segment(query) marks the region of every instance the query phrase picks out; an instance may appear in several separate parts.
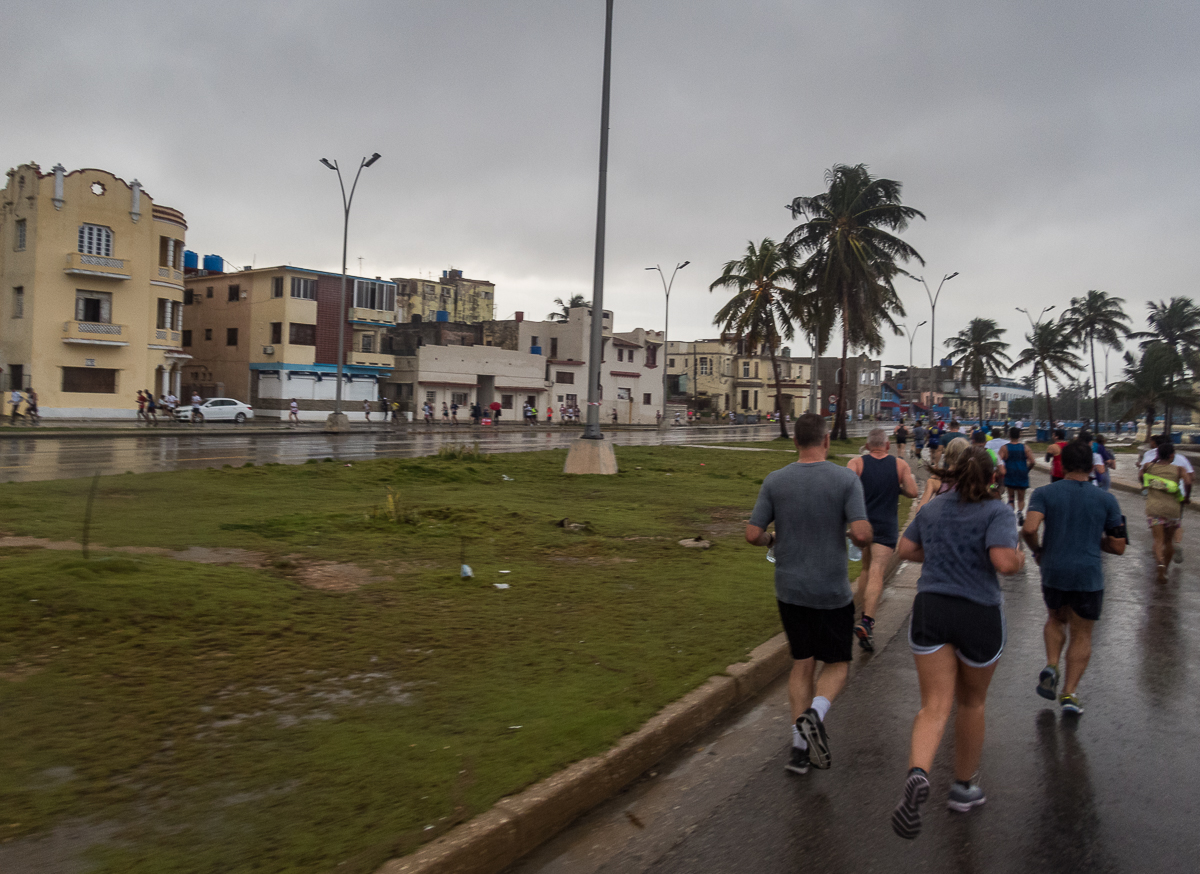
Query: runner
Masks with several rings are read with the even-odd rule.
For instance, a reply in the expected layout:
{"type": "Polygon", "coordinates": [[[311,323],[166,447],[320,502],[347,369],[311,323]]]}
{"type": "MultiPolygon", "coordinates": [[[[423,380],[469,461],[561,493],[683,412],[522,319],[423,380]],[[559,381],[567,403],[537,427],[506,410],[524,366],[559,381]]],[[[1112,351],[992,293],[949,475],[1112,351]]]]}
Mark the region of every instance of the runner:
{"type": "Polygon", "coordinates": [[[995,473],[997,487],[1002,482],[1005,474],[1005,468],[997,453],[987,447],[989,441],[987,432],[982,430],[977,430],[971,434],[970,442],[984,449],[992,460],[995,473]]]}
{"type": "Polygon", "coordinates": [[[941,470],[954,470],[959,463],[964,452],[970,445],[965,438],[959,437],[949,442],[945,449],[944,468],[930,468],[924,491],[918,503],[918,509],[925,507],[934,497],[954,489],[954,480],[942,481],[941,470]]]}
{"type": "Polygon", "coordinates": [[[29,421],[30,425],[36,425],[40,423],[40,417],[38,409],[38,397],[36,391],[30,386],[26,391],[26,415],[29,421]]]}
{"type": "Polygon", "coordinates": [[[195,389],[191,398],[191,414],[190,419],[192,424],[202,422],[204,417],[201,411],[201,405],[204,401],[195,389]]]}
{"type": "Polygon", "coordinates": [[[940,472],[944,480],[954,482],[955,490],[935,499],[912,520],[899,543],[900,558],[924,563],[912,609],[909,634],[920,685],[921,707],[913,723],[909,768],[902,799],[890,816],[894,832],[902,838],[914,839],[921,830],[920,806],[929,798],[929,774],[950,713],[956,704],[954,777],[948,800],[949,809],[964,812],[984,803],[985,796],[975,779],[982,753],[987,690],[1006,639],[998,573],[1014,574],[1024,567],[1025,553],[1019,550],[1015,519],[991,488],[995,469],[984,447],[968,447],[955,470],[940,472]]]}
{"type": "Polygon", "coordinates": [[[1111,491],[1111,471],[1116,469],[1116,458],[1106,445],[1106,439],[1104,435],[1098,433],[1093,443],[1093,452],[1101,457],[1102,467],[1095,477],[1096,485],[1104,491],[1111,491]]]}
{"type": "Polygon", "coordinates": [[[1019,428],[1013,426],[1009,431],[1009,442],[1001,447],[998,454],[1005,465],[1004,485],[1007,490],[1008,504],[1016,512],[1018,523],[1022,524],[1025,520],[1025,494],[1029,486],[1029,472],[1036,467],[1036,463],[1028,449],[1020,440],[1021,432],[1019,428]]]}
{"type": "Polygon", "coordinates": [[[451,426],[457,426],[458,422],[458,413],[459,407],[458,403],[455,401],[450,404],[450,422],[451,426]]]}
{"type": "MultiPolygon", "coordinates": [[[[293,398],[290,402],[289,409],[289,423],[299,427],[299,407],[297,399],[293,398]]],[[[193,398],[193,417],[196,415],[196,409],[195,398],[193,398]]]]}
{"type": "Polygon", "coordinates": [[[940,467],[942,448],[942,430],[939,423],[933,423],[932,420],[928,432],[928,445],[930,453],[930,464],[935,468],[940,467]]]}
{"type": "Polygon", "coordinates": [[[1055,442],[1048,447],[1045,458],[1047,462],[1051,462],[1051,482],[1057,482],[1064,478],[1061,456],[1062,449],[1067,445],[1065,429],[1057,428],[1053,432],[1055,442]]]}
{"type": "Polygon", "coordinates": [[[369,423],[370,421],[371,409],[371,405],[369,399],[364,399],[363,404],[363,410],[366,422],[369,423]]]}
{"type": "Polygon", "coordinates": [[[897,448],[897,457],[904,458],[908,458],[908,450],[907,443],[909,432],[905,425],[904,421],[902,418],[894,433],[896,438],[897,448]]]}
{"type": "Polygon", "coordinates": [[[21,415],[21,405],[24,399],[20,389],[14,388],[11,393],[9,401],[11,405],[10,425],[15,425],[18,419],[21,415]]]}
{"type": "Polygon", "coordinates": [[[139,390],[137,393],[137,418],[140,420],[146,421],[146,412],[145,414],[146,399],[143,390],[139,390]]]}
{"type": "Polygon", "coordinates": [[[786,770],[799,774],[807,773],[810,764],[819,769],[830,768],[831,760],[824,720],[832,702],[845,685],[852,653],[854,606],[847,570],[846,530],[854,543],[864,548],[872,542],[860,480],[851,472],[827,460],[830,441],[825,419],[811,412],[796,418],[794,438],[799,460],[766,476],[744,535],[748,543],[774,548],[776,599],[793,660],[788,689],[793,724],[791,751],[786,770]],[[823,666],[818,676],[816,668],[818,660],[823,666]],[[765,530],[774,521],[775,532],[765,530]]]}
{"type": "Polygon", "coordinates": [[[873,529],[873,544],[863,550],[862,566],[858,582],[856,599],[862,606],[862,617],[854,627],[854,632],[862,649],[868,652],[874,651],[873,632],[876,611],[883,589],[885,567],[897,544],[898,534],[898,500],[901,492],[910,498],[918,497],[917,484],[907,461],[889,454],[888,438],[884,429],[876,428],[869,432],[867,443],[869,454],[850,459],[846,466],[861,479],[868,520],[873,529]]]}
{"type": "Polygon", "coordinates": [[[1168,565],[1173,560],[1177,563],[1182,562],[1182,551],[1176,551],[1175,539],[1181,525],[1183,503],[1187,500],[1193,477],[1177,460],[1174,443],[1168,440],[1160,444],[1151,461],[1142,466],[1142,482],[1147,491],[1145,511],[1154,542],[1153,546],[1160,579],[1165,579],[1168,565]]]}
{"type": "Polygon", "coordinates": [[[1052,702],[1056,697],[1064,646],[1066,650],[1065,680],[1058,701],[1063,714],[1079,715],[1084,711],[1075,692],[1090,658],[1092,630],[1101,613],[1104,590],[1102,552],[1123,555],[1127,539],[1124,517],[1114,496],[1089,484],[1093,456],[1087,443],[1071,443],[1063,450],[1064,480],[1035,490],[1021,534],[1040,568],[1043,598],[1049,613],[1043,632],[1048,662],[1040,674],[1036,692],[1052,702]],[[1045,536],[1039,544],[1038,529],[1045,522],[1045,536]]]}
{"type": "Polygon", "coordinates": [[[158,405],[155,400],[154,395],[150,392],[146,390],[146,415],[148,424],[152,422],[154,426],[158,425],[157,413],[158,405]]]}
{"type": "Polygon", "coordinates": [[[923,425],[922,420],[917,420],[912,432],[914,444],[914,458],[919,461],[922,457],[926,439],[928,438],[928,431],[923,425]]]}
{"type": "MultiPolygon", "coordinates": [[[[1165,442],[1170,442],[1169,438],[1164,435],[1156,435],[1150,439],[1152,446],[1144,453],[1139,465],[1144,473],[1144,466],[1154,462],[1158,457],[1157,447],[1165,442]]],[[[1182,468],[1186,475],[1189,489],[1189,502],[1190,500],[1190,489],[1194,476],[1193,466],[1185,453],[1176,451],[1172,463],[1182,468]]],[[[1180,524],[1175,528],[1174,543],[1174,563],[1181,563],[1183,559],[1182,540],[1182,528],[1180,524]]]]}
{"type": "Polygon", "coordinates": [[[447,403],[443,400],[442,405],[441,415],[443,424],[449,425],[450,421],[450,411],[447,403]]]}

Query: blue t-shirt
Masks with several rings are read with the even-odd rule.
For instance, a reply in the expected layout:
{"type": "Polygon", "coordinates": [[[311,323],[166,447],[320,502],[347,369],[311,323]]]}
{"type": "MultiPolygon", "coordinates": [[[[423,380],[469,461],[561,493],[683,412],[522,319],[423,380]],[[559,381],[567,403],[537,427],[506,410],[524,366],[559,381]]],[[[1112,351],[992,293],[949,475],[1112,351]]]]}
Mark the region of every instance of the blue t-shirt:
{"type": "Polygon", "coordinates": [[[1099,591],[1104,589],[1101,543],[1105,529],[1121,524],[1122,516],[1117,500],[1110,493],[1095,487],[1092,483],[1065,479],[1035,490],[1029,504],[1029,511],[1044,514],[1043,552],[1040,567],[1043,586],[1070,591],[1099,591]]]}
{"type": "Polygon", "coordinates": [[[929,592],[963,598],[986,606],[999,606],[1003,601],[998,578],[987,551],[994,547],[1017,548],[1018,538],[1015,513],[1001,501],[992,499],[971,503],[961,501],[958,492],[952,491],[936,497],[919,511],[904,533],[905,538],[923,547],[925,556],[917,592],[929,592]]]}

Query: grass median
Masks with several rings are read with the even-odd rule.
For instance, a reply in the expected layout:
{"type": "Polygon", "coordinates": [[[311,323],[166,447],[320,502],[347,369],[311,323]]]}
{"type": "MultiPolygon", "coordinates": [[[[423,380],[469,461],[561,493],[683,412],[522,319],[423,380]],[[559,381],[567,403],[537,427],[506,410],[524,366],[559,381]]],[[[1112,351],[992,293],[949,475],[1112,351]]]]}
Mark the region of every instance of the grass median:
{"type": "Polygon", "coordinates": [[[90,480],[0,484],[0,665],[0,845],[70,832],[76,856],[102,872],[369,871],[571,762],[596,753],[778,631],[769,563],[741,537],[763,475],[793,460],[783,453],[659,447],[619,449],[622,472],[614,477],[562,476],[563,451],[483,456],[467,450],[424,459],[235,468],[100,478],[95,496],[87,560],[78,549],[90,480]],[[710,540],[711,548],[684,548],[680,539],[710,540]],[[459,577],[462,561],[474,568],[473,580],[459,577]]]}

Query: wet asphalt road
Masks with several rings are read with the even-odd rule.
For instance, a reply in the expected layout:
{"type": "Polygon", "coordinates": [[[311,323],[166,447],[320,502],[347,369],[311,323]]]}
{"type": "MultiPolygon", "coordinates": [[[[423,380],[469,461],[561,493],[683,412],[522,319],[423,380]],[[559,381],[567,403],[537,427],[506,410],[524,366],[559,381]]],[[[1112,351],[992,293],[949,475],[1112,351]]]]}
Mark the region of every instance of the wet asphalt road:
{"type": "MultiPolygon", "coordinates": [[[[479,442],[483,452],[518,452],[568,447],[580,434],[580,429],[523,428],[499,429],[446,428],[362,431],[339,435],[318,432],[237,434],[234,425],[215,425],[205,434],[188,433],[189,426],[163,426],[163,430],[178,427],[178,435],[128,436],[69,436],[0,439],[0,482],[88,477],[99,471],[102,475],[215,467],[273,463],[300,464],[311,458],[353,460],[389,457],[409,458],[435,454],[443,444],[479,442]],[[219,427],[232,433],[220,434],[219,427]]],[[[604,433],[616,446],[720,443],[769,440],[778,435],[777,426],[680,427],[667,430],[613,430],[604,433]]]]}
{"type": "Polygon", "coordinates": [[[781,682],[618,798],[602,806],[513,869],[513,874],[753,872],[760,874],[806,871],[851,874],[878,872],[1197,872],[1200,868],[1200,593],[1198,516],[1187,514],[1186,563],[1172,567],[1168,583],[1157,583],[1140,496],[1115,492],[1130,523],[1131,543],[1124,557],[1105,556],[1107,583],[1104,613],[1095,630],[1093,658],[1079,690],[1087,712],[1079,720],[1065,719],[1033,690],[1045,659],[1041,636],[1044,614],[1036,565],[1004,581],[1009,641],[992,684],[988,704],[988,733],[980,776],[988,802],[968,815],[949,812],[943,804],[951,781],[952,728],[942,742],[922,835],[912,843],[893,836],[888,819],[903,784],[912,717],[918,708],[917,681],[905,626],[918,568],[903,566],[887,599],[886,644],[872,656],[856,655],[855,674],[827,717],[834,767],[799,777],[783,772],[788,727],[784,687],[781,682]]]}

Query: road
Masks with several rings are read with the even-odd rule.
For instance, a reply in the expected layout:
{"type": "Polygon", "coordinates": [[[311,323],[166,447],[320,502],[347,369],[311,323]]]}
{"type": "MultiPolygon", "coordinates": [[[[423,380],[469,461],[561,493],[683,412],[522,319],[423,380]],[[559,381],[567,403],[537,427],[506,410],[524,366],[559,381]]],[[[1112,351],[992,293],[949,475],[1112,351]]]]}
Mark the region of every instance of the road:
{"type": "Polygon", "coordinates": [[[1200,556],[1200,529],[1189,512],[1185,564],[1172,567],[1168,583],[1157,583],[1141,497],[1116,491],[1130,527],[1131,543],[1124,557],[1105,556],[1107,585],[1103,616],[1096,628],[1093,659],[1079,690],[1087,711],[1078,721],[1061,719],[1056,708],[1033,693],[1044,659],[1041,637],[1044,614],[1036,565],[1004,582],[1009,641],[988,695],[988,733],[981,773],[988,804],[964,816],[944,809],[954,737],[948,731],[932,776],[933,790],[921,836],[911,843],[893,836],[888,820],[904,778],[911,721],[918,707],[917,682],[905,626],[919,568],[903,565],[889,591],[876,634],[883,646],[873,655],[856,654],[854,675],[827,718],[834,767],[798,777],[782,770],[787,741],[786,695],[782,681],[611,801],[512,868],[508,874],[719,874],[723,872],[873,874],[952,871],[973,874],[1045,872],[1194,872],[1200,869],[1200,829],[1196,829],[1196,792],[1200,782],[1200,593],[1196,563],[1200,556]]]}

